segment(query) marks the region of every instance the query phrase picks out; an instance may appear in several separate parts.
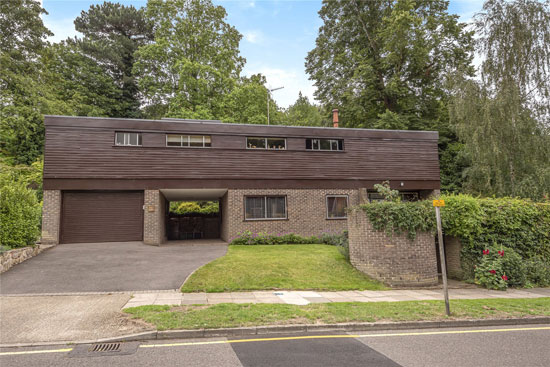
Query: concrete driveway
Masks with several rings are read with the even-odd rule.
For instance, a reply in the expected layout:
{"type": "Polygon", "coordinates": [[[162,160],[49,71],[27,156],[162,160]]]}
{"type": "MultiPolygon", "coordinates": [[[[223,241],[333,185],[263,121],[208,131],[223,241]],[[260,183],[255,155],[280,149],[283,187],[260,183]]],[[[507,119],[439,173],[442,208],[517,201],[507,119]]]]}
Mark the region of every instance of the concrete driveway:
{"type": "Polygon", "coordinates": [[[201,266],[225,254],[227,250],[227,244],[218,240],[202,240],[189,242],[184,241],[165,244],[159,247],[145,245],[140,242],[123,242],[76,244],[62,244],[20,264],[0,275],[0,294],[18,294],[137,291],[178,289],[189,274],[201,266]]]}

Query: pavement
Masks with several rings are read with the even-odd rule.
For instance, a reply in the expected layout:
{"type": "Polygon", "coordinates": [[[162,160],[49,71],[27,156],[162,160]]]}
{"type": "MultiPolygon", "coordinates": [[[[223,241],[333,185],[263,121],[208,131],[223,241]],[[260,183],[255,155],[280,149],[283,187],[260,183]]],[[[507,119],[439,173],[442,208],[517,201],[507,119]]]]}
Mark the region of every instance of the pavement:
{"type": "Polygon", "coordinates": [[[63,293],[141,291],[179,289],[187,277],[199,267],[225,254],[227,250],[227,244],[219,240],[203,240],[199,241],[178,241],[170,242],[159,247],[145,245],[141,242],[123,242],[72,244],[61,244],[12,268],[0,276],[0,294],[42,294],[63,293]]]}
{"type": "Polygon", "coordinates": [[[142,323],[131,320],[120,313],[120,309],[131,298],[129,294],[104,295],[9,297],[0,297],[0,344],[15,343],[30,343],[40,341],[49,341],[47,342],[78,340],[93,340],[108,336],[120,336],[151,329],[142,323]]]}
{"type": "Polygon", "coordinates": [[[130,351],[125,354],[106,356],[99,353],[88,352],[89,346],[64,345],[17,348],[0,348],[0,365],[33,367],[52,366],[80,366],[84,367],[123,366],[219,366],[245,367],[252,366],[313,366],[320,367],[337,366],[364,367],[479,366],[493,367],[514,366],[547,367],[550,363],[550,325],[530,325],[524,326],[460,328],[359,332],[349,333],[341,332],[273,335],[250,338],[220,338],[150,341],[133,344],[122,344],[123,348],[130,351]]]}
{"type": "MultiPolygon", "coordinates": [[[[419,289],[417,290],[360,291],[319,292],[313,291],[268,291],[246,292],[216,293],[182,293],[178,292],[148,293],[141,293],[133,294],[132,298],[125,304],[123,308],[135,307],[147,305],[175,305],[233,303],[281,303],[299,305],[306,305],[312,303],[347,302],[387,302],[425,300],[443,300],[443,291],[439,289],[419,289]]],[[[550,297],[550,288],[516,289],[509,289],[505,291],[495,291],[479,288],[472,289],[449,289],[449,299],[475,299],[498,298],[531,298],[550,297]]]]}

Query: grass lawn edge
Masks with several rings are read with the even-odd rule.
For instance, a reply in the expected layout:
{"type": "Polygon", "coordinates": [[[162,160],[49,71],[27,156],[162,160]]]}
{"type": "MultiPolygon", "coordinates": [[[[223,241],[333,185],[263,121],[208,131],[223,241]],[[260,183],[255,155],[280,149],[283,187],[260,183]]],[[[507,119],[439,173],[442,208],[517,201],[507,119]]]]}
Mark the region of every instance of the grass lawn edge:
{"type": "Polygon", "coordinates": [[[320,326],[355,323],[375,323],[446,322],[484,320],[531,319],[537,317],[550,317],[550,297],[523,299],[495,299],[451,300],[451,317],[445,316],[444,301],[420,301],[376,302],[320,303],[301,306],[282,304],[229,304],[174,306],[142,306],[123,310],[129,317],[143,321],[159,330],[200,330],[226,328],[261,327],[320,326]]]}

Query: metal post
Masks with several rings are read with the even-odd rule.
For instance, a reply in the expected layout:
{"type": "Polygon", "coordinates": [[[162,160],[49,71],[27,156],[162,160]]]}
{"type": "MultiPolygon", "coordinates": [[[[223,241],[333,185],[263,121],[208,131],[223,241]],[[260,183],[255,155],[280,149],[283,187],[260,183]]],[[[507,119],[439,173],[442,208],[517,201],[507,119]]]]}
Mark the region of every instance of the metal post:
{"type": "Polygon", "coordinates": [[[443,238],[441,221],[440,208],[439,206],[435,206],[437,226],[438,238],[440,254],[440,258],[442,274],[444,293],[446,312],[447,316],[450,316],[450,310],[448,290],[446,266],[445,255],[443,238]]]}
{"type": "Polygon", "coordinates": [[[285,87],[283,86],[281,87],[275,88],[271,88],[267,87],[267,123],[269,126],[270,122],[269,110],[270,100],[270,96],[271,92],[282,89],[285,87]]]}

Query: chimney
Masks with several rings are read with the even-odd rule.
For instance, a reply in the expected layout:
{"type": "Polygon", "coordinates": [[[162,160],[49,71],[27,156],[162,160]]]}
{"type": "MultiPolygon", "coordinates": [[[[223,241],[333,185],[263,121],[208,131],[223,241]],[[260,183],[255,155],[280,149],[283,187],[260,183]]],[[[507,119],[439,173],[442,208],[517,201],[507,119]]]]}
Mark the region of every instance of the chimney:
{"type": "Polygon", "coordinates": [[[338,114],[339,110],[338,109],[334,109],[332,110],[333,116],[333,126],[334,128],[338,128],[338,114]]]}

